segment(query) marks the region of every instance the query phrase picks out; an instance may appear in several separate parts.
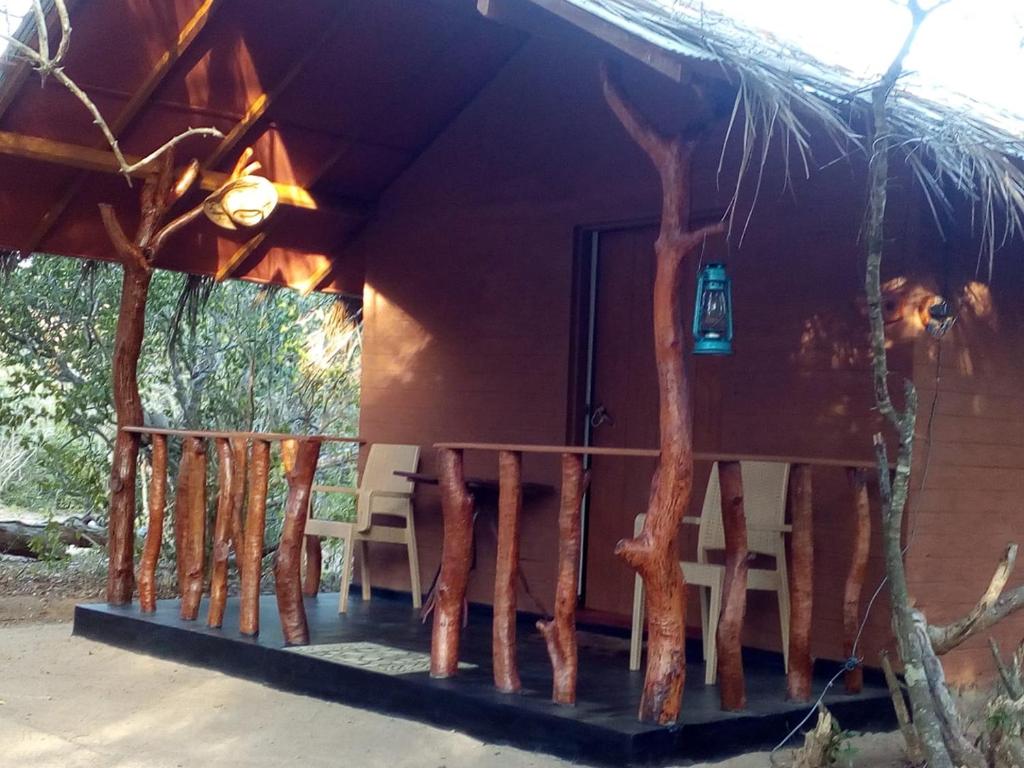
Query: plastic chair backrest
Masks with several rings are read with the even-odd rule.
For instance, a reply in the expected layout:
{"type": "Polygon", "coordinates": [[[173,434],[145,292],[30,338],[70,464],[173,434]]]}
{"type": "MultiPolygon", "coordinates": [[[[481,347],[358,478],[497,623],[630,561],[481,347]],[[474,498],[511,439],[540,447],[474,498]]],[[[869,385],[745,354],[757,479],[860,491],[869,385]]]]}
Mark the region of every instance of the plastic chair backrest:
{"type": "MultiPolygon", "coordinates": [[[[790,467],[789,463],[751,461],[743,461],[741,466],[745,515],[748,529],[748,548],[750,552],[779,557],[784,556],[784,539],[780,528],[785,522],[787,487],[790,467]],[[760,527],[772,527],[780,530],[756,530],[760,527]]],[[[712,468],[703,504],[698,537],[698,560],[705,562],[704,553],[709,550],[721,550],[725,548],[724,532],[721,515],[721,491],[717,461],[712,468]]]]}
{"type": "MultiPolygon", "coordinates": [[[[418,468],[420,452],[420,445],[388,444],[378,443],[371,445],[358,487],[357,518],[357,530],[366,531],[371,524],[370,495],[372,491],[381,491],[411,494],[415,487],[410,480],[394,475],[395,471],[415,472],[418,468]]],[[[374,512],[387,514],[387,507],[394,506],[394,501],[405,501],[380,497],[374,512]]]]}

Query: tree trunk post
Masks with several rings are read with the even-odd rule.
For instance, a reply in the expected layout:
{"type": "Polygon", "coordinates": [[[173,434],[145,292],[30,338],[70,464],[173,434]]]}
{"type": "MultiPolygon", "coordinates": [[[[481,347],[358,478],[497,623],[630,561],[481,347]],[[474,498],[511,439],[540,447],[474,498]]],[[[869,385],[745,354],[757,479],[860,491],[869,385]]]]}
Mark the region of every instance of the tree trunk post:
{"type": "Polygon", "coordinates": [[[246,517],[244,523],[244,534],[240,560],[241,595],[240,600],[240,633],[247,635],[257,635],[259,631],[260,584],[265,530],[266,508],[270,458],[270,443],[264,440],[254,439],[252,443],[246,517]]]}
{"type": "Polygon", "coordinates": [[[218,456],[218,487],[217,508],[214,528],[208,625],[215,628],[222,627],[227,598],[228,576],[228,562],[236,514],[234,508],[240,499],[236,485],[239,481],[238,471],[235,465],[236,455],[228,438],[216,438],[215,443],[218,456]]]}
{"type": "MultiPolygon", "coordinates": [[[[854,656],[859,633],[860,619],[860,597],[865,577],[870,549],[871,521],[865,469],[851,468],[846,471],[853,495],[855,518],[855,531],[850,564],[845,585],[843,609],[844,644],[844,654],[848,659],[854,656]]],[[[859,665],[845,673],[845,687],[847,692],[852,694],[861,693],[863,686],[863,667],[859,665]]]]}
{"type": "Polygon", "coordinates": [[[154,261],[166,239],[202,213],[202,204],[161,226],[167,213],[191,187],[197,177],[198,162],[194,161],[176,180],[174,174],[173,152],[168,148],[154,164],[155,172],[147,178],[141,193],[141,216],[134,242],[128,238],[110,206],[100,204],[101,219],[123,269],[122,288],[112,361],[112,391],[117,430],[113,448],[109,489],[111,494],[108,518],[108,577],[106,595],[109,604],[130,604],[134,585],[134,525],[139,435],[122,431],[124,427],[143,426],[143,410],[138,387],[137,369],[144,335],[146,306],[154,261]]]}
{"type": "Polygon", "coordinates": [[[602,83],[607,102],[630,136],[649,155],[661,178],[662,204],[660,231],[655,246],[656,271],[653,300],[654,348],[659,390],[660,457],[642,533],[637,537],[618,542],[616,553],[644,578],[648,634],[648,662],[639,712],[639,720],[667,724],[675,723],[680,712],[685,678],[685,583],[679,563],[678,548],[679,526],[690,500],[693,475],[691,393],[683,357],[685,341],[681,301],[683,265],[709,235],[724,231],[722,222],[696,230],[689,229],[691,156],[703,126],[697,126],[685,135],[667,136],[657,131],[626,98],[606,65],[602,65],[602,83]]]}
{"type": "Polygon", "coordinates": [[[183,525],[182,538],[182,550],[179,556],[182,572],[180,617],[191,622],[197,618],[203,591],[206,530],[206,480],[207,458],[205,441],[189,436],[184,441],[183,448],[182,468],[179,474],[179,484],[175,518],[183,525]]]}
{"type": "Polygon", "coordinates": [[[589,479],[583,468],[582,455],[566,453],[562,455],[561,497],[559,517],[559,546],[557,583],[553,620],[538,621],[536,625],[544,637],[553,670],[553,686],[552,699],[555,704],[575,705],[578,668],[578,653],[576,637],[576,610],[581,541],[581,504],[589,479]]]}
{"type": "Polygon", "coordinates": [[[789,656],[789,669],[787,681],[787,696],[792,701],[805,702],[811,699],[812,675],[811,637],[813,606],[813,556],[812,472],[810,465],[794,464],[790,476],[790,495],[792,528],[790,582],[791,604],[789,656]]]}
{"type": "Polygon", "coordinates": [[[166,504],[167,478],[167,435],[152,435],[152,474],[148,501],[149,513],[146,537],[137,579],[141,612],[150,613],[156,610],[156,571],[162,542],[166,504]]]}
{"type": "Polygon", "coordinates": [[[498,527],[492,635],[492,649],[494,682],[497,689],[505,693],[515,693],[521,689],[516,656],[516,628],[520,533],[520,517],[522,502],[521,477],[521,453],[502,450],[499,454],[499,480],[498,527]]]}
{"type": "Polygon", "coordinates": [[[280,543],[275,557],[274,572],[278,608],[285,641],[287,645],[304,645],[309,643],[309,634],[303,602],[301,583],[301,555],[307,511],[321,445],[318,440],[287,440],[282,445],[282,453],[294,454],[294,461],[285,460],[287,483],[289,488],[280,543]]]}
{"type": "Polygon", "coordinates": [[[721,509],[726,553],[723,603],[717,633],[718,672],[721,708],[726,711],[739,711],[746,707],[745,682],[742,655],[742,634],[746,605],[748,565],[748,543],[744,504],[741,466],[739,462],[719,462],[718,471],[721,490],[721,509]]]}
{"type": "Polygon", "coordinates": [[[136,486],[139,445],[139,435],[122,431],[124,427],[143,425],[143,409],[138,388],[137,369],[143,340],[146,305],[152,273],[148,270],[126,261],[123,265],[122,291],[112,359],[112,392],[118,430],[114,442],[109,486],[111,495],[108,519],[109,538],[108,543],[109,562],[106,596],[109,604],[130,604],[134,587],[134,520],[136,509],[136,486]]]}
{"type": "Polygon", "coordinates": [[[316,598],[320,590],[322,575],[322,545],[319,537],[306,535],[304,539],[305,555],[305,571],[303,577],[303,596],[316,598]]]}
{"type": "Polygon", "coordinates": [[[468,583],[471,560],[474,500],[466,489],[463,465],[463,454],[461,450],[441,449],[438,454],[444,532],[441,565],[435,592],[435,606],[432,630],[430,675],[435,678],[451,677],[457,673],[463,606],[468,583]]]}

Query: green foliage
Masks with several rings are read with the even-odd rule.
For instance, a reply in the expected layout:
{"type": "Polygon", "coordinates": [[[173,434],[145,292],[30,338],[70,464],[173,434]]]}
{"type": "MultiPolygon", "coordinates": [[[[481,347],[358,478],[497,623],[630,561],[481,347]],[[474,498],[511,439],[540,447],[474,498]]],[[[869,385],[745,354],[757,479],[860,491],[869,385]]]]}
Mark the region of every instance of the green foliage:
{"type": "MultiPolygon", "coordinates": [[[[302,297],[289,290],[270,290],[238,281],[216,285],[168,272],[157,272],[152,282],[147,310],[145,341],[139,365],[139,381],[146,422],[156,425],[271,431],[311,431],[355,434],[358,418],[359,337],[357,313],[329,296],[302,297]]],[[[16,435],[24,450],[33,453],[0,501],[45,510],[89,514],[101,520],[106,512],[109,459],[115,424],[110,387],[110,370],[122,275],[118,265],[38,255],[22,262],[5,277],[0,305],[0,437],[16,435]]],[[[327,462],[330,483],[351,481],[350,468],[345,462],[327,462]]],[[[283,479],[278,471],[272,473],[271,499],[284,493],[283,479]]],[[[172,482],[178,451],[172,446],[172,482]]]]}

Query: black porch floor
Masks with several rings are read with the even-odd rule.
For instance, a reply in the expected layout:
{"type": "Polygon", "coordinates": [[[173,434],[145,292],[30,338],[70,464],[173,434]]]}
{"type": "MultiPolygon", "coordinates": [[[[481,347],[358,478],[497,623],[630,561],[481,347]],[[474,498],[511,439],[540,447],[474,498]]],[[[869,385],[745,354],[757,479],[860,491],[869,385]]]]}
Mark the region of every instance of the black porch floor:
{"type": "MultiPolygon", "coordinates": [[[[781,659],[770,654],[750,653],[746,663],[748,711],[730,714],[719,711],[717,688],[703,686],[703,666],[697,662],[689,664],[682,722],[672,727],[644,725],[635,720],[643,672],[630,673],[627,667],[628,641],[620,637],[581,631],[578,706],[564,708],[550,703],[551,671],[540,634],[526,621],[519,627],[519,660],[524,692],[506,696],[493,689],[490,662],[490,620],[485,611],[473,611],[463,638],[463,668],[454,680],[432,680],[428,673],[430,625],[422,625],[407,601],[377,597],[364,604],[353,593],[347,616],[338,616],[336,593],[305,600],[313,645],[302,648],[284,648],[273,595],[261,598],[261,635],[255,639],[238,634],[238,600],[229,600],[223,631],[205,627],[205,600],[199,622],[183,622],[178,617],[178,600],[159,601],[156,614],[142,615],[136,606],[79,605],[75,615],[74,634],[129,649],[207,667],[287,690],[463,731],[482,739],[597,764],[634,765],[724,756],[775,745],[806,713],[808,708],[787,703],[781,659]]],[[[893,728],[892,709],[884,685],[869,673],[863,694],[849,697],[838,684],[824,700],[845,729],[862,730],[893,728]]],[[[821,661],[814,693],[819,693],[838,665],[821,661]]],[[[696,647],[687,650],[693,660],[700,657],[696,647]]]]}

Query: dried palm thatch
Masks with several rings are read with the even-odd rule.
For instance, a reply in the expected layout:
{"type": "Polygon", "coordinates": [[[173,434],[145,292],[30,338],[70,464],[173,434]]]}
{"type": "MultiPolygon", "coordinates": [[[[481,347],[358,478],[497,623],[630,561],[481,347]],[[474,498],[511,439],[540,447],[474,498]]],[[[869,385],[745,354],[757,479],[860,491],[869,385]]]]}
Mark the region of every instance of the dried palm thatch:
{"type": "MultiPolygon", "coordinates": [[[[735,209],[743,180],[755,170],[754,201],[771,141],[779,140],[786,155],[787,174],[793,149],[805,176],[812,170],[811,135],[824,135],[840,154],[870,151],[857,127],[869,124],[872,85],[840,67],[826,65],[805,52],[762,31],[752,29],[693,0],[533,0],[557,12],[559,3],[585,12],[675,56],[715,64],[737,93],[722,153],[733,140],[741,144],[740,164],[731,208],[735,209]]],[[[892,97],[889,144],[898,150],[920,184],[940,228],[943,216],[952,212],[953,195],[962,194],[973,207],[973,222],[989,262],[997,248],[1009,238],[1024,233],[1024,118],[952,93],[941,103],[901,87],[892,97]]]]}

